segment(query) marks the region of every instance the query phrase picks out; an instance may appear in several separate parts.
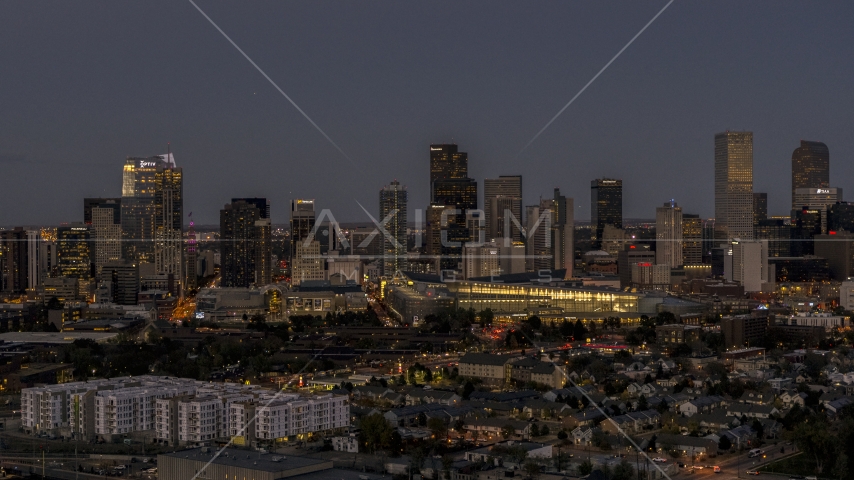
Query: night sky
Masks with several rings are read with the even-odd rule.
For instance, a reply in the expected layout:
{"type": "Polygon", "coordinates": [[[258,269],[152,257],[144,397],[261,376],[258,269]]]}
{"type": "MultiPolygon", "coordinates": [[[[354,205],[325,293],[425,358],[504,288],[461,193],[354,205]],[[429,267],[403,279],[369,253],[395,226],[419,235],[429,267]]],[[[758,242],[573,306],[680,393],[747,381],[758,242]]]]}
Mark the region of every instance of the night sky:
{"type": "Polygon", "coordinates": [[[754,191],[769,192],[769,214],[788,214],[791,154],[801,139],[824,141],[830,149],[831,186],[845,188],[846,199],[854,199],[854,88],[854,1],[675,2],[520,156],[524,146],[667,2],[497,2],[493,1],[363,2],[229,2],[198,0],[198,4],[353,160],[339,153],[187,0],[50,2],[27,0],[0,4],[0,225],[39,225],[82,220],[82,197],[119,195],[124,157],[164,154],[168,142],[185,176],[185,208],[201,224],[218,224],[218,210],[232,197],[266,196],[271,200],[273,223],[287,223],[289,198],[314,198],[340,221],[368,221],[356,201],[376,215],[379,188],[396,178],[409,188],[410,213],[428,204],[429,143],[456,143],[469,154],[469,174],[480,181],[503,174],[523,174],[526,206],[557,187],[576,200],[576,219],[589,220],[590,179],[606,176],[624,179],[624,217],[654,218],[654,208],[673,197],[689,213],[713,216],[713,135],[725,129],[754,131],[754,191]]]}

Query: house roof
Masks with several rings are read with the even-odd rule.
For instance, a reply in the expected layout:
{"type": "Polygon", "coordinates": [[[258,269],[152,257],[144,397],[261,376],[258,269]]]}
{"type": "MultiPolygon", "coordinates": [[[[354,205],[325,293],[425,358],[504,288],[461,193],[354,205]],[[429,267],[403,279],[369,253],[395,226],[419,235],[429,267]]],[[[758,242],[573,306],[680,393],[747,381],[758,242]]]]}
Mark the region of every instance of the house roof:
{"type": "Polygon", "coordinates": [[[460,359],[459,363],[473,364],[480,365],[502,366],[514,359],[512,356],[502,355],[498,355],[483,353],[467,353],[460,359]]]}

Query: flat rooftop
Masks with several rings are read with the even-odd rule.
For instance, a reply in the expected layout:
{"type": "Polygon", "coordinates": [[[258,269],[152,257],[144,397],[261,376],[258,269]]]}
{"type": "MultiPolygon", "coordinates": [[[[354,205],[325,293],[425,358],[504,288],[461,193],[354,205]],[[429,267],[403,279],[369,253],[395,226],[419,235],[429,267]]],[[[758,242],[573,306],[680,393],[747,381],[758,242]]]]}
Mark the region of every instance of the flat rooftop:
{"type": "Polygon", "coordinates": [[[265,453],[254,451],[226,448],[218,455],[219,449],[211,447],[209,448],[198,448],[178,451],[170,453],[160,454],[159,457],[169,457],[186,460],[250,469],[268,472],[279,472],[314,467],[318,470],[332,469],[332,460],[323,460],[305,457],[265,453]]]}
{"type": "Polygon", "coordinates": [[[9,342],[34,343],[41,344],[69,344],[78,339],[90,339],[100,343],[105,342],[116,337],[119,333],[103,332],[78,332],[8,332],[0,334],[0,341],[9,342]]]}

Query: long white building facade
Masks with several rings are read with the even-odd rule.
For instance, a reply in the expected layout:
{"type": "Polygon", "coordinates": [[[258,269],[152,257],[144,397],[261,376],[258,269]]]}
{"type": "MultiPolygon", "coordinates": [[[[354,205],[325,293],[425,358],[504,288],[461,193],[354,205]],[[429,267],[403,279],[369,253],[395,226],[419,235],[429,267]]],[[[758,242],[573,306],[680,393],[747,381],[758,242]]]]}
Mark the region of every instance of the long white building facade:
{"type": "Polygon", "coordinates": [[[309,397],[293,394],[285,394],[257,386],[221,383],[211,383],[173,377],[141,376],[77,382],[23,389],[21,394],[22,426],[27,433],[46,433],[59,436],[89,439],[98,437],[106,439],[137,434],[158,442],[174,445],[201,444],[217,439],[231,438],[237,444],[260,441],[279,441],[341,430],[350,426],[348,397],[329,394],[309,397]]]}

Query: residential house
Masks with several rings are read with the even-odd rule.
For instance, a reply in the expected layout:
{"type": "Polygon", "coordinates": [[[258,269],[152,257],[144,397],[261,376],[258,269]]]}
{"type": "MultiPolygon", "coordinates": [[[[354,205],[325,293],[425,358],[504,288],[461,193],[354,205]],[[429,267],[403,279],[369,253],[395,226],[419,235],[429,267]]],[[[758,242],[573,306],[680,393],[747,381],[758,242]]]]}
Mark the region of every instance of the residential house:
{"type": "Polygon", "coordinates": [[[414,388],[404,395],[404,400],[406,405],[415,405],[431,403],[448,406],[458,406],[462,398],[454,392],[419,388],[414,388]]]}
{"type": "Polygon", "coordinates": [[[512,437],[524,439],[530,438],[530,423],[506,418],[491,418],[475,419],[470,417],[465,420],[463,428],[470,434],[476,434],[481,438],[503,438],[502,433],[506,426],[513,429],[512,437]]]}
{"type": "Polygon", "coordinates": [[[727,405],[727,415],[731,416],[753,418],[765,419],[780,412],[775,407],[768,405],[762,405],[738,403],[727,405]]]}
{"type": "Polygon", "coordinates": [[[482,380],[484,384],[494,386],[499,386],[507,383],[510,379],[508,369],[504,367],[515,359],[513,356],[505,355],[499,355],[480,353],[467,353],[460,359],[458,367],[459,375],[465,377],[478,378],[482,380]]]}
{"type": "Polygon", "coordinates": [[[725,401],[723,397],[715,395],[711,396],[706,396],[697,398],[681,404],[678,411],[685,416],[689,417],[698,413],[707,413],[724,405],[725,401]]]}

